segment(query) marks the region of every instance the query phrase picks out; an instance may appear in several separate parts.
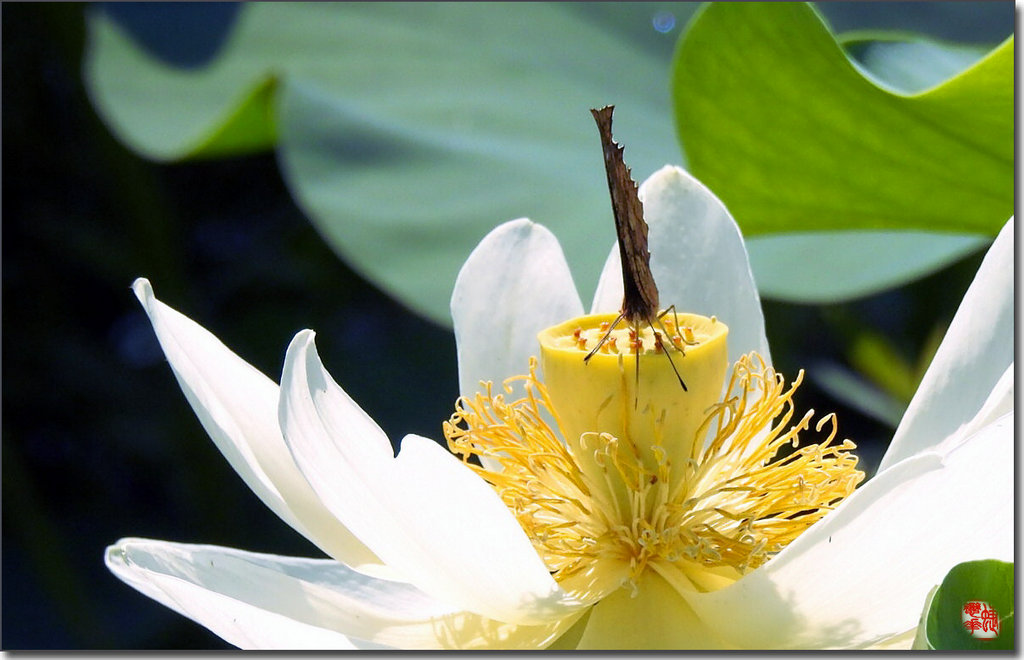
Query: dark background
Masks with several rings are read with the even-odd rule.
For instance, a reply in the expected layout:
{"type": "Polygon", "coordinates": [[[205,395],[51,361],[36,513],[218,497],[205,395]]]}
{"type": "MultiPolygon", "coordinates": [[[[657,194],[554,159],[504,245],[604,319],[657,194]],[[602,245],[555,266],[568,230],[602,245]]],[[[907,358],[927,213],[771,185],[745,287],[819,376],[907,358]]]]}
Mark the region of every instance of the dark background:
{"type": "MultiPolygon", "coordinates": [[[[313,556],[319,552],[267,510],[230,469],[205,434],[179,390],[129,286],[137,275],[151,278],[159,298],[203,324],[263,372],[278,377],[287,341],[301,328],[316,328],[327,368],[395,441],[410,431],[437,438],[458,391],[452,332],[412,315],[348,269],[329,249],[290,199],[272,154],[221,161],[162,165],[141,159],[113,140],[90,106],[80,78],[86,5],[5,3],[2,8],[2,146],[3,482],[2,645],[4,649],[226,648],[221,639],[123,585],[103,567],[103,549],[124,535],[228,545],[256,551],[313,556]]],[[[936,324],[949,322],[981,259],[980,253],[908,287],[848,304],[814,307],[765,302],[767,329],[777,367],[789,375],[825,356],[842,356],[855,332],[868,328],[885,333],[912,362],[936,324]]],[[[1012,3],[840,3],[821,6],[837,31],[866,27],[905,28],[956,40],[996,43],[1013,29],[1012,3]]],[[[893,430],[850,409],[807,382],[798,399],[800,406],[839,413],[841,434],[857,441],[870,475],[893,430]]],[[[211,55],[223,33],[213,33],[180,52],[211,55]]],[[[211,25],[229,25],[232,10],[210,6],[211,25]]],[[[121,7],[122,17],[169,8],[121,7]]]]}

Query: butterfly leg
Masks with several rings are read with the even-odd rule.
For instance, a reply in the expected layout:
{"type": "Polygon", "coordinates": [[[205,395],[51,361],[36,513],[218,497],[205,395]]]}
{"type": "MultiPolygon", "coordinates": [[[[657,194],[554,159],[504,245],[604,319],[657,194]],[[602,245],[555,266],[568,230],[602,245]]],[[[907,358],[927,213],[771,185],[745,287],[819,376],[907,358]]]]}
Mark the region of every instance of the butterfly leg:
{"type": "Polygon", "coordinates": [[[584,362],[588,363],[591,358],[609,338],[611,334],[620,322],[624,320],[624,314],[621,313],[610,326],[605,334],[590,352],[584,357],[584,362]]]}

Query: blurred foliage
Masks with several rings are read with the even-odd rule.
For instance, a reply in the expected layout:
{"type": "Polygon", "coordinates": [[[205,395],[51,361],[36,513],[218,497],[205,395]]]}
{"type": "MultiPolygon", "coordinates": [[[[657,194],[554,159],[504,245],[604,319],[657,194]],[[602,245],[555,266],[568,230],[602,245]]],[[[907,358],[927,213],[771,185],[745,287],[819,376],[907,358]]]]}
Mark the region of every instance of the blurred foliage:
{"type": "MultiPolygon", "coordinates": [[[[3,172],[3,608],[2,645],[5,649],[224,648],[222,640],[117,581],[102,565],[103,547],[126,534],[234,546],[256,551],[312,556],[319,552],[264,508],[237,478],[206,437],[175,382],[129,286],[137,275],[150,277],[160,298],[209,328],[254,365],[276,379],[288,340],[303,327],[315,328],[326,365],[357,402],[395,439],[409,431],[436,438],[458,392],[453,334],[400,306],[337,259],[295,203],[280,171],[285,162],[267,154],[216,160],[157,164],[122,147],[95,114],[82,81],[88,5],[5,4],[2,12],[3,172]]],[[[855,440],[868,472],[876,467],[893,426],[841,401],[813,379],[821,364],[861,372],[856,346],[865,332],[885,339],[888,351],[915,369],[948,323],[981,260],[979,253],[907,286],[850,303],[815,306],[766,301],[766,324],[776,366],[787,374],[806,366],[809,377],[798,394],[799,407],[838,412],[841,433],[855,440]]],[[[1012,8],[981,11],[950,3],[835,3],[823,8],[838,29],[924,26],[937,15],[933,35],[982,42],[1012,23],[1012,8]]],[[[178,30],[173,7],[147,5],[130,11],[164,13],[165,43],[150,44],[157,56],[175,53],[181,70],[200,69],[227,45],[228,27],[242,18],[236,5],[204,5],[204,30],[178,30]]],[[[639,23],[624,18],[632,9],[614,4],[568,8],[587,26],[618,21],[627,44],[668,61],[681,21],[660,32],[669,22],[660,4],[639,23]]],[[[598,173],[593,205],[600,206],[602,258],[612,238],[596,137],[590,134],[585,111],[580,128],[592,148],[585,166],[598,173]]],[[[252,79],[245,111],[255,118],[273,108],[281,77],[252,79]]],[[[512,207],[515,198],[498,179],[476,193],[512,207]]],[[[380,144],[368,143],[352,167],[365,165],[380,144]]],[[[869,388],[905,405],[879,383],[858,375],[869,388]]],[[[675,147],[668,127],[655,148],[675,147]]],[[[577,201],[592,194],[573,186],[569,197],[577,201]]],[[[633,111],[633,132],[642,130],[641,111],[633,111]]],[[[508,217],[497,216],[480,225],[480,233],[508,217]]],[[[468,103],[475,91],[462,86],[468,103]]]]}
{"type": "Polygon", "coordinates": [[[831,361],[824,361],[816,365],[810,376],[821,387],[832,396],[852,406],[863,413],[895,428],[899,423],[945,334],[947,324],[939,323],[934,325],[924,341],[914,363],[886,336],[870,328],[864,328],[847,343],[846,356],[851,368],[847,368],[831,361]]]}
{"type": "Polygon", "coordinates": [[[892,87],[900,93],[908,95],[917,94],[939,85],[973,66],[989,52],[990,47],[939,41],[908,33],[864,30],[837,35],[839,42],[852,58],[852,64],[860,69],[861,73],[883,88],[892,87]]]}
{"type": "MultiPolygon", "coordinates": [[[[94,102],[111,129],[130,147],[156,160],[207,158],[271,146],[274,137],[283,175],[291,192],[334,249],[354,268],[414,309],[441,323],[450,323],[446,303],[458,268],[478,240],[499,222],[525,215],[551,228],[563,243],[584,299],[589,299],[613,236],[596,142],[586,108],[617,103],[616,134],[639,181],[663,164],[686,161],[670,140],[669,46],[697,8],[697,4],[267,4],[247,6],[213,16],[225,35],[215,50],[206,9],[189,5],[151,10],[128,4],[90,13],[86,79],[94,102]],[[167,39],[169,23],[177,36],[199,33],[208,60],[197,66],[188,42],[167,39]]],[[[828,302],[874,292],[926,274],[984,246],[986,229],[1002,226],[1011,206],[1012,75],[1004,75],[1011,47],[927,96],[907,101],[874,85],[859,73],[811,9],[802,3],[746,4],[704,12],[688,27],[675,63],[676,120],[697,174],[723,196],[747,234],[785,232],[750,240],[753,268],[763,295],[794,301],[828,302]],[[994,101],[967,108],[963,101],[968,87],[994,101]],[[917,229],[914,233],[831,233],[851,229],[917,229]],[[967,139],[934,126],[963,125],[967,139]],[[992,119],[979,124],[977,108],[991,106],[992,119]],[[948,193],[920,195],[937,184],[948,193]]],[[[981,56],[979,48],[955,46],[874,30],[849,41],[868,71],[904,89],[953,75],[981,56]]]]}
{"type": "MultiPolygon", "coordinates": [[[[627,146],[632,169],[642,178],[667,162],[679,162],[679,148],[672,142],[666,79],[672,37],[651,29],[634,37],[629,26],[649,26],[652,12],[671,12],[684,21],[697,5],[635,5],[466,3],[360,4],[257,3],[241,7],[222,49],[203,67],[182,68],[147,45],[164,31],[159,13],[143,21],[138,7],[115,5],[89,13],[90,38],[85,72],[90,95],[107,124],[129,147],[158,161],[212,156],[208,144],[223,144],[220,134],[239,131],[236,107],[270,76],[277,81],[267,122],[276,124],[278,159],[290,191],[330,244],[352,266],[414,309],[441,323],[450,324],[448,303],[457,271],[477,242],[495,225],[524,215],[551,228],[566,249],[585,298],[589,298],[614,237],[599,144],[588,108],[618,102],[616,134],[627,146]]],[[[184,32],[203,22],[202,7],[185,5],[176,10],[184,32]]]]}

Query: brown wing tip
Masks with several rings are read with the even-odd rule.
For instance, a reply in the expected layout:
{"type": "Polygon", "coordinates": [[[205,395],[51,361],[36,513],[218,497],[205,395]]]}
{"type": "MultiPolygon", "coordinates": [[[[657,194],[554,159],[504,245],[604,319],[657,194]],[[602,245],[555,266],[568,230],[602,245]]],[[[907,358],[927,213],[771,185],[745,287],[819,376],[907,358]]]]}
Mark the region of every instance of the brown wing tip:
{"type": "Polygon", "coordinates": [[[593,108],[590,110],[593,116],[600,126],[605,125],[609,130],[611,125],[612,115],[615,105],[607,105],[598,109],[593,108]]]}
{"type": "MultiPolygon", "coordinates": [[[[598,109],[591,108],[591,112],[595,119],[602,137],[602,142],[607,144],[615,149],[616,153],[621,157],[624,151],[624,147],[614,140],[611,129],[612,121],[612,116],[615,106],[613,105],[607,105],[598,109]]],[[[637,183],[632,179],[631,169],[623,163],[627,179],[632,185],[635,191],[637,188],[637,183]]]]}

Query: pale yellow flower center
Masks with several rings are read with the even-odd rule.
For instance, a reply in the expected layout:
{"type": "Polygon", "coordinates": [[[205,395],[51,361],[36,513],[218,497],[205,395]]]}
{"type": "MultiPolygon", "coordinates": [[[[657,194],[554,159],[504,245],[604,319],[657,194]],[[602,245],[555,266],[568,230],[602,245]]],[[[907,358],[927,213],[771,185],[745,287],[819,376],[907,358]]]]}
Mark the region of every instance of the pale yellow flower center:
{"type": "Polygon", "coordinates": [[[727,327],[713,318],[669,313],[658,332],[618,328],[586,364],[583,359],[603,337],[614,315],[585,316],[546,330],[540,335],[544,383],[538,379],[536,359],[530,358],[529,374],[508,379],[497,393],[490,382],[474,398],[461,397],[444,429],[449,448],[493,486],[525,530],[557,581],[565,588],[594,599],[624,586],[634,588],[642,572],[651,568],[678,589],[715,590],[766,561],[850,494],[862,479],[849,439],[835,445],[836,426],[834,414],[817,421],[816,432],[828,427],[824,440],[801,447],[798,435],[810,427],[813,410],[794,421],[793,394],[802,379],[802,371],[787,389],[784,379],[753,352],[736,362],[724,392],[727,327]]]}

